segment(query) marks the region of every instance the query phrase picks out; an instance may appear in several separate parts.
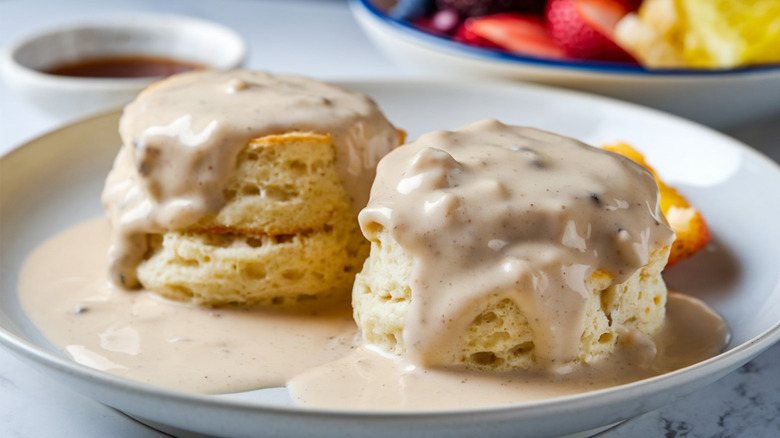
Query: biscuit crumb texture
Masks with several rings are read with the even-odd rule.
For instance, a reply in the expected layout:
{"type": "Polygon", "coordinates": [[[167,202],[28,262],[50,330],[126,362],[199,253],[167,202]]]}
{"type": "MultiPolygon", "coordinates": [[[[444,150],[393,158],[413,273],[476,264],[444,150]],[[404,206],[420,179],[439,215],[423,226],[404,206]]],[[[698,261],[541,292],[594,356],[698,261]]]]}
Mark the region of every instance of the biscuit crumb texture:
{"type": "Polygon", "coordinates": [[[347,297],[354,277],[368,254],[368,243],[363,237],[336,166],[336,153],[329,134],[297,133],[261,137],[251,141],[238,157],[235,174],[224,190],[225,205],[217,214],[205,218],[192,228],[149,236],[150,250],[145,260],[138,268],[139,281],[146,289],[170,299],[205,305],[257,305],[286,308],[298,306],[305,302],[319,302],[347,297]]]}
{"type": "MultiPolygon", "coordinates": [[[[601,269],[595,271],[587,285],[590,295],[587,301],[577,362],[590,363],[613,352],[619,341],[620,334],[637,330],[646,334],[654,334],[663,325],[667,292],[661,273],[669,254],[668,245],[652,254],[648,263],[622,283],[615,283],[611,274],[601,269]]],[[[410,282],[413,260],[387,230],[379,228],[373,235],[370,256],[355,280],[353,295],[354,317],[360,328],[364,341],[396,355],[403,356],[406,351],[403,334],[408,309],[414,297],[410,282]]],[[[451,334],[458,337],[459,351],[449,364],[477,370],[505,371],[537,368],[534,334],[527,321],[528,315],[511,299],[505,297],[497,301],[484,303],[479,313],[464,332],[451,334]]]]}

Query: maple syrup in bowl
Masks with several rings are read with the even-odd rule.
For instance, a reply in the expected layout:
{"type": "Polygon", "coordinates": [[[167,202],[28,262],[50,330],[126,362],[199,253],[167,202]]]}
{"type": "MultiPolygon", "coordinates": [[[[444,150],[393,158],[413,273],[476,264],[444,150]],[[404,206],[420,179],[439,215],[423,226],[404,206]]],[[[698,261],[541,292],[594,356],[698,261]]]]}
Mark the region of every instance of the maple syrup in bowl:
{"type": "Polygon", "coordinates": [[[73,77],[98,78],[138,78],[167,76],[192,70],[206,68],[204,64],[156,56],[112,56],[64,64],[48,70],[48,74],[73,77]]]}
{"type": "Polygon", "coordinates": [[[54,118],[64,121],[118,108],[131,101],[139,92],[152,83],[168,75],[201,68],[224,70],[240,67],[244,63],[247,53],[245,40],[234,30],[213,22],[185,16],[140,14],[138,15],[101,17],[67,24],[34,32],[7,46],[0,55],[0,69],[10,88],[23,96],[36,107],[54,118]]]}

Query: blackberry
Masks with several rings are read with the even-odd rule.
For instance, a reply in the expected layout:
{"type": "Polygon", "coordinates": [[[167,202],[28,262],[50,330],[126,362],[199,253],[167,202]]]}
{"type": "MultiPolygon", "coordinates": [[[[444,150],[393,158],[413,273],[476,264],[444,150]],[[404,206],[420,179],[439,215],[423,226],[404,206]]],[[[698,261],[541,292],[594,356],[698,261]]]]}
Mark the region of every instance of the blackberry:
{"type": "Polygon", "coordinates": [[[540,13],[544,10],[545,0],[436,0],[436,6],[440,9],[454,9],[460,14],[465,17],[471,17],[506,12],[540,13]]]}

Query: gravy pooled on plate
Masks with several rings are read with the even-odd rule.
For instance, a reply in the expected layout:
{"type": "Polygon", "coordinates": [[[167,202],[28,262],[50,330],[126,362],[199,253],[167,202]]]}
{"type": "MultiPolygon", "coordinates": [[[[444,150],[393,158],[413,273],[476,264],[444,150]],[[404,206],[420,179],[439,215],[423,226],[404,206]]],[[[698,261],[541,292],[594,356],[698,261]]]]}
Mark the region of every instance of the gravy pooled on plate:
{"type": "MultiPolygon", "coordinates": [[[[353,209],[366,201],[373,169],[363,169],[396,144],[399,135],[386,122],[358,123],[351,129],[332,128],[324,121],[301,125],[293,107],[269,105],[262,114],[269,115],[268,125],[242,134],[242,123],[255,120],[250,114],[230,118],[212,106],[210,116],[181,116],[188,104],[174,98],[181,90],[173,88],[144,103],[160,114],[142,122],[123,119],[123,131],[149,134],[126,142],[105,190],[114,224],[102,219],[82,224],[51,238],[29,257],[20,276],[20,300],[27,315],[49,340],[78,363],[134,380],[187,391],[229,393],[287,385],[293,398],[301,404],[339,409],[447,409],[527,403],[604,388],[656,375],[709,358],[723,347],[727,332],[723,321],[699,301],[670,293],[665,321],[657,323],[662,307],[651,293],[647,334],[623,320],[613,308],[609,319],[600,303],[588,298],[587,282],[642,281],[635,273],[655,264],[671,236],[654,203],[654,192],[642,181],[635,195],[607,189],[624,171],[643,181],[649,175],[617,159],[594,180],[566,172],[566,179],[552,178],[554,165],[539,143],[569,142],[551,134],[485,122],[461,130],[467,138],[476,127],[486,128],[488,148],[465,147],[466,155],[404,145],[392,153],[413,161],[387,159],[373,188],[374,198],[360,218],[370,238],[392,232],[397,245],[387,239],[383,249],[392,252],[405,245],[398,271],[371,264],[384,259],[372,256],[354,290],[356,296],[368,282],[382,279],[440,291],[412,305],[392,295],[380,299],[398,305],[382,317],[406,305],[401,322],[409,330],[393,341],[403,343],[410,357],[387,354],[361,342],[348,307],[291,312],[226,305],[213,307],[166,300],[144,290],[130,291],[108,279],[126,273],[125,285],[151,246],[134,246],[138,237],[185,227],[185,237],[222,207],[229,173],[217,161],[225,156],[237,159],[241,152],[233,140],[247,142],[258,136],[283,136],[264,143],[287,142],[289,131],[324,129],[338,148],[338,165],[353,209]],[[458,331],[478,318],[494,329],[500,312],[513,300],[539,313],[526,318],[534,348],[523,341],[510,352],[533,351],[533,366],[526,370],[483,372],[509,362],[487,345],[499,345],[502,335],[479,337],[478,351],[460,351],[458,331]],[[526,177],[537,197],[507,204],[522,188],[513,172],[476,177],[468,170],[492,165],[512,167],[509,152],[534,174],[548,168],[551,176],[526,177]],[[582,356],[583,341],[571,336],[595,308],[599,325],[591,327],[590,357],[582,356]],[[527,139],[514,150],[490,152],[492,146],[505,149],[503,135],[514,132],[527,139]],[[552,235],[557,244],[541,241],[528,250],[517,246],[517,236],[524,237],[552,235]],[[580,220],[581,214],[618,218],[611,230],[580,220]],[[538,286],[517,298],[507,285],[519,281],[538,286]],[[498,300],[494,307],[473,310],[468,304],[487,305],[478,295],[486,290],[498,300]],[[547,213],[518,222],[521,208],[538,207],[547,213]],[[562,190],[570,203],[538,195],[549,190],[562,190]],[[413,200],[406,209],[381,198],[387,195],[413,200]],[[542,283],[564,290],[562,294],[534,294],[542,283]],[[107,261],[105,255],[118,231],[121,241],[107,261]],[[461,298],[455,295],[454,279],[469,287],[461,298]],[[592,251],[617,251],[621,256],[603,259],[592,251]],[[622,340],[608,356],[597,349],[615,344],[618,334],[622,340]],[[232,127],[224,132],[213,124],[212,117],[232,127]],[[369,148],[355,147],[356,139],[369,139],[369,148]],[[504,227],[486,227],[485,219],[498,220],[504,227]],[[480,209],[486,217],[461,220],[480,209]],[[469,277],[466,268],[491,275],[469,277]],[[429,227],[430,235],[419,237],[420,226],[429,227]],[[542,324],[562,322],[560,331],[542,324]],[[600,232],[607,241],[590,243],[600,232]],[[156,142],[175,144],[158,150],[156,142]],[[450,309],[454,318],[440,318],[450,309]],[[589,208],[589,213],[565,210],[589,208]],[[454,251],[472,248],[467,255],[454,251]],[[427,336],[418,329],[433,329],[427,336]],[[574,360],[589,366],[572,366],[574,360]]],[[[297,81],[258,76],[280,88],[273,92],[257,85],[257,95],[299,94],[297,81]]],[[[304,103],[302,113],[317,114],[336,101],[308,96],[295,99],[304,103]]],[[[224,82],[205,72],[206,83],[228,93],[245,86],[246,79],[224,82]]],[[[370,315],[356,297],[356,313],[365,337],[370,315]]],[[[435,133],[420,140],[453,141],[446,133],[435,133]]],[[[355,104],[374,113],[369,100],[362,96],[355,104]]]]}

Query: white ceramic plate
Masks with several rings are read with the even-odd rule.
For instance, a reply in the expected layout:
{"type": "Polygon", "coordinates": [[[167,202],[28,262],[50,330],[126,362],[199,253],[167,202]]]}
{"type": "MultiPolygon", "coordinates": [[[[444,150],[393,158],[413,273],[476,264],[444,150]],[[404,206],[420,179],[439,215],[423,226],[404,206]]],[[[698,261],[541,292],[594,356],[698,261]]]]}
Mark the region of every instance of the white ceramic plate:
{"type": "Polygon", "coordinates": [[[382,51],[402,65],[408,66],[419,73],[490,79],[520,80],[548,84],[597,93],[638,103],[667,111],[717,128],[728,128],[764,116],[780,113],[780,65],[726,70],[646,70],[638,66],[607,62],[545,59],[511,54],[506,52],[469,46],[424,32],[405,22],[386,15],[388,0],[351,0],[350,5],[354,16],[365,32],[382,51]]]}
{"type": "Polygon", "coordinates": [[[709,220],[715,241],[706,251],[666,272],[670,287],[701,297],[726,317],[734,334],[730,347],[719,356],[678,371],[628,385],[532,404],[486,409],[431,412],[353,412],[293,407],[283,389],[219,396],[196,395],[158,388],[102,373],[71,362],[51,347],[21,311],[16,293],[17,272],[25,256],[42,241],[70,225],[102,214],[98,195],[119,143],[116,128],[118,114],[109,114],[71,125],[21,146],[0,159],[0,341],[28,363],[73,389],[163,429],[181,434],[185,431],[222,436],[365,436],[487,436],[538,437],[588,433],[651,410],[724,376],[780,339],[780,229],[775,218],[780,217],[780,170],[777,165],[744,145],[708,129],[654,111],[598,97],[538,87],[407,82],[409,83],[345,83],[341,85],[373,96],[394,123],[408,131],[411,138],[430,130],[456,127],[486,117],[496,118],[508,123],[540,127],[592,143],[625,140],[642,150],[664,178],[681,189],[709,220]]]}

